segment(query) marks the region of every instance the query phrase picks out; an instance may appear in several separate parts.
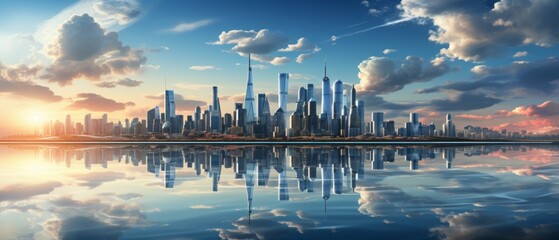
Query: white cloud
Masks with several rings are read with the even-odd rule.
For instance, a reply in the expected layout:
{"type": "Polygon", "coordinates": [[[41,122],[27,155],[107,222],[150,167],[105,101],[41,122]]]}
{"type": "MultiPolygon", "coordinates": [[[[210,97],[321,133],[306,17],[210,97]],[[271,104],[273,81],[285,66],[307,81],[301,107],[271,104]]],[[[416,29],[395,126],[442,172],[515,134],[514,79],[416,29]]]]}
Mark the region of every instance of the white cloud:
{"type": "Polygon", "coordinates": [[[528,52],[526,51],[518,51],[520,52],[516,52],[513,56],[514,58],[523,57],[528,55],[528,52]]]}
{"type": "Polygon", "coordinates": [[[214,66],[208,65],[202,66],[198,66],[197,65],[189,67],[189,69],[198,71],[213,70],[221,70],[221,68],[214,66]]]}
{"type": "Polygon", "coordinates": [[[426,82],[452,71],[451,67],[442,59],[436,59],[427,64],[419,57],[409,56],[399,66],[392,59],[385,57],[379,57],[373,56],[361,62],[358,67],[360,71],[358,75],[360,82],[356,87],[357,90],[371,92],[377,94],[384,94],[398,91],[407,85],[416,82],[426,82]]]}
{"type": "Polygon", "coordinates": [[[269,62],[273,65],[281,65],[286,63],[290,61],[291,60],[287,57],[275,57],[269,62]]]}
{"type": "Polygon", "coordinates": [[[53,64],[46,68],[46,74],[40,77],[51,82],[57,83],[61,86],[70,85],[74,79],[80,79],[99,80],[101,76],[110,75],[122,75],[134,73],[140,70],[140,68],[147,60],[142,50],[134,49],[124,45],[119,39],[118,33],[114,32],[107,32],[90,16],[85,14],[80,16],[74,16],[60,27],[55,41],[48,47],[48,53],[54,60],[53,64]]]}
{"type": "Polygon", "coordinates": [[[297,43],[293,44],[289,44],[287,48],[283,48],[278,51],[282,52],[303,51],[311,51],[316,48],[317,48],[317,46],[311,43],[307,38],[303,37],[302,37],[298,39],[297,43]]]}
{"type": "Polygon", "coordinates": [[[384,55],[388,54],[398,51],[395,49],[384,49],[383,52],[383,54],[386,54],[384,55]]]}
{"type": "Polygon", "coordinates": [[[215,21],[211,19],[203,19],[205,20],[194,21],[196,22],[184,23],[180,23],[175,26],[174,27],[167,30],[167,31],[172,32],[179,33],[183,32],[187,32],[195,30],[202,27],[207,26],[213,23],[215,21]]]}
{"type": "Polygon", "coordinates": [[[399,8],[403,10],[403,15],[407,17],[413,17],[422,19],[422,21],[431,20],[436,29],[429,31],[429,40],[442,44],[449,45],[439,52],[449,57],[469,61],[479,61],[487,58],[501,55],[509,48],[530,44],[541,46],[551,46],[559,43],[559,23],[555,16],[559,9],[559,2],[551,0],[509,0],[497,2],[493,5],[485,5],[475,1],[462,0],[458,1],[434,0],[402,0],[399,8]]]}
{"type": "Polygon", "coordinates": [[[309,53],[305,53],[298,55],[298,56],[296,60],[297,63],[302,63],[307,59],[311,57],[317,53],[320,52],[321,48],[317,47],[316,47],[312,50],[313,51],[309,53]]]}

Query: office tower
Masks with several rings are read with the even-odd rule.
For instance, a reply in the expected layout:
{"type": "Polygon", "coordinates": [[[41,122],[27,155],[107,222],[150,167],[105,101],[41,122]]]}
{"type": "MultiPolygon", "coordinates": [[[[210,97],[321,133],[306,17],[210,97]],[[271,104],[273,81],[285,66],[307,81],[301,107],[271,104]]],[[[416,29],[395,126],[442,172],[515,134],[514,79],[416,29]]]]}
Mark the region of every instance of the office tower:
{"type": "Polygon", "coordinates": [[[425,135],[431,136],[435,136],[436,128],[435,124],[434,123],[430,123],[430,125],[428,127],[427,134],[425,135]]]}
{"type": "Polygon", "coordinates": [[[333,106],[333,118],[339,118],[342,116],[343,104],[343,84],[341,80],[338,80],[334,82],[334,87],[333,106]]]}
{"type": "Polygon", "coordinates": [[[324,77],[322,83],[322,102],[321,115],[321,119],[326,119],[326,124],[327,124],[324,129],[328,130],[329,128],[330,123],[329,123],[332,118],[332,104],[331,87],[330,80],[327,76],[326,68],[326,64],[325,63],[324,73],[324,77]]]}
{"type": "Polygon", "coordinates": [[[318,120],[316,102],[312,97],[309,101],[308,108],[308,115],[306,118],[306,129],[309,133],[314,134],[317,132],[318,128],[318,120]]]}
{"type": "Polygon", "coordinates": [[[170,119],[175,116],[175,104],[174,91],[172,90],[165,90],[165,102],[164,100],[165,108],[165,116],[164,120],[167,122],[170,122],[170,119]]]}
{"type": "Polygon", "coordinates": [[[130,122],[128,118],[126,118],[125,121],[125,125],[123,129],[123,133],[126,134],[128,134],[130,130],[130,122]]]}
{"type": "Polygon", "coordinates": [[[377,137],[381,137],[385,134],[383,134],[384,114],[383,112],[373,112],[372,115],[372,123],[371,121],[372,134],[377,137]]]}
{"type": "Polygon", "coordinates": [[[410,129],[408,129],[408,137],[420,136],[419,135],[420,127],[419,118],[419,114],[417,113],[410,113],[410,129]]]}
{"type": "Polygon", "coordinates": [[[455,126],[452,120],[452,116],[449,114],[447,114],[446,117],[446,122],[445,122],[442,127],[444,137],[456,137],[456,133],[455,126]]]}
{"type": "Polygon", "coordinates": [[[233,118],[232,114],[229,113],[225,113],[224,116],[223,120],[225,129],[227,129],[233,126],[233,118]]]}
{"type": "Polygon", "coordinates": [[[182,133],[184,125],[184,116],[182,115],[177,115],[174,117],[173,128],[173,133],[182,133]]]}
{"type": "Polygon", "coordinates": [[[246,110],[246,123],[254,123],[257,121],[256,110],[255,102],[254,97],[253,83],[252,76],[251,62],[250,53],[249,54],[248,75],[247,87],[246,90],[244,106],[246,110]]]}
{"type": "Polygon", "coordinates": [[[356,92],[354,86],[353,86],[352,90],[352,94],[351,98],[352,98],[351,104],[352,104],[349,115],[348,134],[349,137],[354,137],[359,135],[359,130],[360,126],[359,119],[359,114],[355,99],[356,99],[356,92]]]}
{"type": "Polygon", "coordinates": [[[72,125],[71,117],[69,114],[66,116],[65,123],[65,133],[66,135],[73,134],[73,130],[72,125]]]}
{"type": "Polygon", "coordinates": [[[90,135],[100,136],[99,135],[101,134],[101,119],[92,119],[91,122],[91,131],[90,135]]]}
{"type": "Polygon", "coordinates": [[[314,98],[314,84],[308,84],[307,87],[307,97],[306,102],[307,102],[312,98],[314,98]]]}
{"type": "Polygon", "coordinates": [[[356,107],[357,105],[359,120],[359,135],[361,135],[365,133],[365,107],[364,100],[357,100],[356,107]]]}
{"type": "Polygon", "coordinates": [[[261,124],[266,124],[269,122],[269,118],[270,114],[271,114],[268,100],[266,96],[266,94],[258,94],[258,109],[257,111],[258,119],[261,124]]]}
{"type": "Polygon", "coordinates": [[[210,110],[210,131],[214,133],[222,133],[222,126],[221,115],[220,102],[218,96],[218,88],[217,86],[213,86],[213,104],[211,109],[210,110]]]}
{"type": "Polygon", "coordinates": [[[147,129],[148,133],[152,133],[159,132],[160,126],[159,127],[160,119],[160,115],[159,108],[160,107],[156,106],[155,107],[147,112],[147,129]],[[158,120],[157,122],[157,126],[156,124],[156,120],[158,120]]]}
{"type": "Polygon", "coordinates": [[[383,136],[394,136],[396,135],[395,122],[391,120],[387,121],[386,120],[383,124],[383,136]]]}
{"type": "Polygon", "coordinates": [[[201,110],[200,106],[197,106],[194,111],[194,128],[197,132],[198,131],[200,130],[199,125],[201,118],[201,110]]]}
{"type": "Polygon", "coordinates": [[[90,135],[92,132],[92,123],[91,114],[89,113],[90,114],[86,114],[84,118],[84,130],[83,134],[86,135],[90,135]]]}
{"type": "Polygon", "coordinates": [[[298,95],[298,99],[296,105],[295,113],[302,115],[303,113],[303,107],[306,101],[307,97],[307,90],[303,87],[302,86],[299,90],[298,95]]]}
{"type": "Polygon", "coordinates": [[[283,137],[285,136],[286,128],[285,114],[282,108],[280,108],[282,107],[278,108],[273,117],[274,121],[273,128],[274,126],[273,133],[273,137],[283,137]]]}
{"type": "Polygon", "coordinates": [[[281,109],[282,107],[283,112],[287,112],[287,106],[288,86],[289,74],[287,73],[280,73],[278,76],[278,105],[281,109]]]}
{"type": "Polygon", "coordinates": [[[106,127],[108,117],[107,114],[103,114],[101,120],[101,133],[99,134],[104,135],[106,135],[105,130],[105,125],[106,127]]]}
{"type": "Polygon", "coordinates": [[[75,128],[74,130],[75,134],[83,134],[84,130],[84,128],[83,124],[82,124],[78,122],[79,123],[75,123],[75,128]]]}

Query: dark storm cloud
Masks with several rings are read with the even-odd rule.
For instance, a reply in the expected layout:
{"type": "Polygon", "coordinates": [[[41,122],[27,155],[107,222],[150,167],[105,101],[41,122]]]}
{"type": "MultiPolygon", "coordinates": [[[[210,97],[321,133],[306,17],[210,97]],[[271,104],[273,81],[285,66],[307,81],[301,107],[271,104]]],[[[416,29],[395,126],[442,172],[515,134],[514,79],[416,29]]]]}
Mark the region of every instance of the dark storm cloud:
{"type": "Polygon", "coordinates": [[[501,102],[502,100],[497,98],[491,97],[481,93],[460,93],[455,95],[451,95],[448,99],[439,99],[431,100],[428,105],[438,111],[465,111],[481,109],[489,107],[501,102]]]}

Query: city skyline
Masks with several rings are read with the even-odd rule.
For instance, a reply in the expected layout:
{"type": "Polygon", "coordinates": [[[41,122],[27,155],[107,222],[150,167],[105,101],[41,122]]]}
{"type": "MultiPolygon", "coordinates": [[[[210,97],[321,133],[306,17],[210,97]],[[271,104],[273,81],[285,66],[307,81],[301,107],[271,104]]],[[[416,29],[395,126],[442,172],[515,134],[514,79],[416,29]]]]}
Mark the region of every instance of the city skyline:
{"type": "Polygon", "coordinates": [[[257,116],[256,96],[265,93],[270,115],[274,115],[282,98],[286,100],[285,119],[297,109],[300,88],[313,84],[318,118],[324,113],[333,118],[341,101],[336,96],[336,80],[342,80],[342,90],[350,91],[353,85],[364,107],[356,117],[365,119],[361,123],[372,122],[372,112],[383,112],[383,120],[394,120],[397,128],[407,121],[409,113],[419,113],[418,122],[434,123],[439,130],[450,113],[460,130],[469,125],[501,130],[557,133],[559,126],[559,101],[557,91],[559,84],[559,61],[556,56],[558,39],[555,20],[546,18],[552,12],[559,10],[559,4],[552,1],[460,1],[455,5],[437,1],[392,1],[381,3],[373,1],[312,1],[296,5],[293,1],[261,3],[242,1],[234,4],[223,2],[231,11],[216,9],[205,3],[89,0],[85,1],[63,1],[52,4],[40,2],[29,7],[13,2],[1,3],[0,62],[0,98],[6,107],[1,117],[0,136],[34,133],[37,122],[54,119],[64,122],[68,114],[77,122],[90,112],[96,121],[83,121],[84,128],[125,119],[145,119],[148,111],[157,107],[167,114],[167,102],[173,102],[177,115],[196,117],[194,111],[197,105],[203,110],[220,105],[213,112],[214,116],[235,113],[235,103],[246,103],[248,56],[252,54],[251,84],[253,115],[257,116]],[[290,13],[290,21],[282,21],[279,13],[287,9],[291,12],[301,13],[317,7],[320,2],[322,11],[302,18],[290,13]],[[286,74],[287,97],[278,88],[279,73],[286,74]],[[329,86],[330,102],[323,104],[324,86],[329,86]],[[214,85],[219,87],[219,100],[210,94],[214,85]],[[172,101],[163,90],[173,90],[172,101]],[[519,15],[519,9],[526,10],[529,14],[519,15]],[[462,27],[453,22],[465,22],[462,27]],[[237,15],[247,16],[242,21],[237,15]]]}

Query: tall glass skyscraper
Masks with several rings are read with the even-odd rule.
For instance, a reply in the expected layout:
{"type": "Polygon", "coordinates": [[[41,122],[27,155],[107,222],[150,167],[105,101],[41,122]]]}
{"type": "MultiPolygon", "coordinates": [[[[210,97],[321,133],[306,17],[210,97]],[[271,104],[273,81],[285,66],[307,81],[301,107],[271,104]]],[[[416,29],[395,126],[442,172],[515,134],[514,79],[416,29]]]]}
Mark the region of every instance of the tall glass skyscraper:
{"type": "Polygon", "coordinates": [[[384,113],[382,112],[373,112],[372,115],[371,129],[373,135],[379,137],[383,136],[383,131],[384,113]]]}
{"type": "Polygon", "coordinates": [[[165,103],[164,101],[165,107],[165,121],[168,122],[170,121],[171,117],[175,117],[175,104],[174,91],[172,90],[165,90],[165,103]]]}
{"type": "Polygon", "coordinates": [[[285,112],[287,112],[287,106],[288,86],[289,74],[287,73],[279,73],[278,78],[278,104],[281,109],[285,112]]]}
{"type": "Polygon", "coordinates": [[[256,107],[255,103],[253,86],[251,65],[250,52],[249,54],[248,76],[247,86],[246,90],[244,106],[246,110],[246,122],[249,123],[255,123],[257,119],[256,112],[256,107]]]}
{"type": "Polygon", "coordinates": [[[330,79],[327,77],[326,72],[326,65],[325,63],[324,76],[322,83],[322,102],[321,115],[325,114],[326,119],[328,119],[328,123],[332,118],[332,103],[331,88],[330,79]]]}

